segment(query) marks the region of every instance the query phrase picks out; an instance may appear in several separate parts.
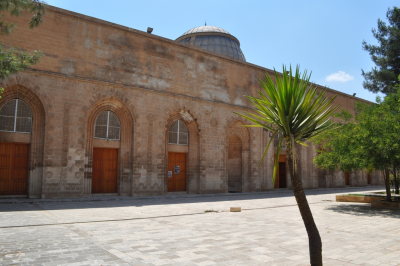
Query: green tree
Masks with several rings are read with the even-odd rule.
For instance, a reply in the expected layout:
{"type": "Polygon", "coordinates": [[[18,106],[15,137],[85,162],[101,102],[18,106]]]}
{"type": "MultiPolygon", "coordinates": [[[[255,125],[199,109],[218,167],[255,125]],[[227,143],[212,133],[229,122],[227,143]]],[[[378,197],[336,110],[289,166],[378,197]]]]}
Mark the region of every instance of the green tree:
{"type": "MultiPolygon", "coordinates": [[[[6,22],[4,13],[8,13],[12,16],[18,16],[23,12],[27,11],[34,13],[29,23],[29,27],[32,28],[37,27],[42,22],[42,18],[45,13],[45,5],[42,1],[22,0],[0,0],[0,36],[9,35],[17,24],[6,22]]],[[[6,47],[0,43],[0,79],[6,79],[9,75],[14,74],[38,62],[41,55],[43,54],[39,51],[35,51],[31,54],[21,50],[17,47],[6,47]]]]}
{"type": "Polygon", "coordinates": [[[369,52],[372,60],[376,65],[371,71],[367,72],[361,71],[365,79],[363,83],[364,88],[375,93],[380,92],[387,94],[394,92],[396,92],[396,88],[397,78],[400,73],[400,60],[399,56],[400,52],[400,9],[394,6],[393,9],[389,8],[386,15],[389,22],[388,26],[383,20],[378,19],[378,29],[373,28],[372,31],[374,38],[378,41],[378,45],[367,44],[364,40],[362,44],[364,50],[369,52]]]}
{"type": "MultiPolygon", "coordinates": [[[[314,159],[315,164],[320,168],[324,169],[350,171],[367,169],[368,171],[377,170],[382,171],[384,176],[387,195],[387,200],[391,202],[390,181],[390,176],[392,176],[395,187],[395,193],[399,195],[399,189],[400,177],[398,174],[400,166],[400,88],[396,93],[391,93],[383,99],[377,97],[378,104],[365,104],[357,103],[356,107],[358,113],[353,121],[348,117],[336,123],[336,129],[331,130],[313,138],[312,142],[319,147],[318,154],[314,159]]],[[[340,116],[343,118],[343,112],[340,116]]]]}
{"type": "Polygon", "coordinates": [[[317,147],[318,156],[314,158],[314,162],[319,168],[323,169],[347,171],[349,172],[355,170],[368,168],[365,160],[360,160],[361,155],[360,146],[357,136],[360,134],[359,125],[351,121],[353,116],[348,112],[342,109],[342,112],[334,115],[336,118],[336,122],[334,122],[334,129],[327,131],[315,137],[311,140],[317,147]],[[355,157],[354,154],[360,155],[355,157]]]}
{"type": "Polygon", "coordinates": [[[326,89],[318,91],[316,86],[309,82],[311,75],[307,75],[307,70],[301,75],[298,66],[293,76],[291,67],[290,66],[289,74],[284,66],[282,76],[275,71],[276,84],[267,73],[264,79],[258,81],[262,84],[263,91],[258,91],[258,97],[246,96],[254,106],[254,113],[246,112],[246,114],[237,114],[247,119],[255,124],[248,127],[262,127],[275,133],[266,147],[260,162],[262,161],[271,143],[277,135],[278,141],[273,177],[273,182],[275,182],[277,171],[279,155],[282,147],[285,146],[292,186],[295,198],[309,238],[309,248],[311,265],[322,265],[322,244],[319,232],[313,218],[312,213],[302,186],[302,181],[298,172],[296,150],[296,146],[301,145],[307,146],[306,142],[311,138],[329,129],[332,125],[329,121],[332,114],[337,110],[338,106],[333,107],[332,102],[334,98],[329,99],[325,97],[326,89]]]}

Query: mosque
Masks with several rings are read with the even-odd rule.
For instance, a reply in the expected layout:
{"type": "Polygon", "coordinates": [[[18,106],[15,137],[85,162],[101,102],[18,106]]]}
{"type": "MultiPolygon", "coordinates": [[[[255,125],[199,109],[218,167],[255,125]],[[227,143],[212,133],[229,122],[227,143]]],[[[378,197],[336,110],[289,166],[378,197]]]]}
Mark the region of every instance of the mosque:
{"type": "MultiPolygon", "coordinates": [[[[276,147],[271,147],[259,168],[258,164],[271,133],[262,129],[241,127],[249,122],[232,113],[249,111],[252,107],[243,95],[253,95],[260,86],[258,80],[265,73],[272,74],[272,70],[246,62],[239,40],[227,31],[216,26],[202,26],[190,29],[175,40],[160,37],[151,33],[151,29],[140,31],[48,5],[45,21],[40,27],[31,30],[23,25],[28,25],[29,15],[10,18],[19,24],[12,34],[3,38],[3,45],[16,47],[29,52],[39,49],[45,54],[40,63],[1,82],[5,90],[0,101],[0,197],[58,198],[109,195],[132,196],[174,193],[217,193],[262,191],[291,188],[284,151],[280,156],[277,182],[273,185],[272,178],[276,147]]],[[[350,172],[318,170],[312,162],[317,150],[312,147],[298,147],[299,165],[304,188],[316,188],[375,185],[384,183],[377,173],[369,175],[364,171],[350,172]]],[[[328,90],[328,96],[337,96],[335,103],[340,103],[344,109],[354,114],[356,101],[368,102],[338,91],[328,90]]]]}

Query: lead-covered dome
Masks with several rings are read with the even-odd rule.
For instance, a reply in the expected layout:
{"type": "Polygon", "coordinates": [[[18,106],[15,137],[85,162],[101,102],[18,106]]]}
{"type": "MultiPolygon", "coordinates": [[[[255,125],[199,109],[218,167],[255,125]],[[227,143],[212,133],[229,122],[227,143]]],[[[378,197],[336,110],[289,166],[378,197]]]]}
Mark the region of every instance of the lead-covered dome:
{"type": "Polygon", "coordinates": [[[238,39],[225,30],[221,28],[214,26],[199,26],[191,29],[187,31],[182,35],[176,39],[176,41],[187,44],[193,45],[222,55],[229,56],[242,61],[246,61],[244,56],[240,48],[240,43],[238,39]]]}

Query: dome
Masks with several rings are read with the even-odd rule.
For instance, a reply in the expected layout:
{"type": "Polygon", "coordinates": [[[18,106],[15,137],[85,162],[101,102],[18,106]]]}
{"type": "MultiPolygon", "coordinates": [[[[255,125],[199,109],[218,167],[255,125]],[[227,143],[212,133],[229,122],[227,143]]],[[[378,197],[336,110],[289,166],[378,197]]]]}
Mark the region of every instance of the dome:
{"type": "Polygon", "coordinates": [[[187,31],[175,40],[182,43],[196,46],[222,55],[231,57],[242,61],[246,61],[243,53],[240,48],[240,43],[238,39],[225,30],[221,28],[214,26],[199,26],[191,29],[187,31]]]}
{"type": "Polygon", "coordinates": [[[184,33],[181,37],[186,35],[198,33],[204,33],[208,32],[217,33],[222,33],[230,35],[227,31],[221,28],[214,26],[199,26],[201,27],[196,27],[189,30],[184,33]]]}

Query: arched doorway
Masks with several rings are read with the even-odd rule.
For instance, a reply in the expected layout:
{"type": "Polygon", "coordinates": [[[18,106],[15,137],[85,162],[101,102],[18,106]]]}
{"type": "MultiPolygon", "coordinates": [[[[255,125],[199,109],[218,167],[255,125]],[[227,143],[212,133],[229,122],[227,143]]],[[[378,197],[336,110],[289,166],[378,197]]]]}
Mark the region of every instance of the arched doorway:
{"type": "Polygon", "coordinates": [[[185,172],[186,175],[185,180],[185,190],[179,189],[183,193],[200,193],[204,188],[200,182],[201,171],[199,171],[200,165],[200,136],[199,134],[200,130],[197,121],[189,111],[184,108],[182,109],[177,109],[173,113],[166,113],[165,136],[164,185],[163,183],[164,193],[173,192],[169,186],[169,180],[174,173],[174,169],[173,166],[178,166],[178,164],[171,163],[171,153],[179,153],[181,157],[178,162],[179,164],[179,172],[182,173],[181,167],[186,167],[185,172]],[[179,124],[179,133],[176,131],[179,124]],[[179,141],[177,138],[179,134],[179,141]],[[170,132],[176,132],[171,134],[170,132]]]}
{"type": "MultiPolygon", "coordinates": [[[[50,147],[51,137],[45,138],[45,131],[52,129],[51,121],[46,119],[46,112],[42,101],[46,102],[47,110],[51,110],[52,105],[48,97],[39,87],[35,87],[34,91],[38,91],[42,94],[40,100],[30,87],[32,83],[28,83],[24,80],[28,88],[20,84],[16,84],[6,87],[0,101],[0,109],[9,108],[8,104],[14,100],[18,100],[19,104],[11,108],[17,112],[16,114],[8,111],[2,115],[6,115],[0,123],[0,127],[4,127],[0,131],[0,142],[5,143],[14,143],[14,148],[4,148],[2,154],[6,154],[5,149],[13,149],[15,154],[19,160],[18,165],[25,165],[20,170],[19,176],[25,176],[26,181],[17,181],[19,188],[14,188],[18,191],[17,195],[26,195],[31,198],[38,198],[43,196],[43,187],[44,183],[43,170],[49,165],[51,165],[51,159],[44,160],[45,145],[47,148],[46,155],[51,154],[52,150],[50,147]],[[8,128],[4,128],[6,124],[5,120],[14,121],[14,125],[8,124],[8,128]],[[25,109],[19,113],[18,112],[21,108],[25,109]],[[26,159],[28,160],[26,169],[26,159]],[[30,122],[28,117],[31,116],[30,122]],[[25,103],[26,105],[20,103],[25,103]]],[[[15,195],[17,194],[14,192],[2,194],[15,195]]]]}
{"type": "Polygon", "coordinates": [[[94,135],[95,141],[93,152],[92,181],[92,193],[117,193],[118,173],[118,157],[120,142],[120,136],[121,126],[120,121],[116,115],[111,111],[107,110],[102,112],[96,119],[94,135]],[[107,147],[101,142],[118,142],[112,144],[107,147]]]}
{"type": "Polygon", "coordinates": [[[168,192],[173,192],[186,191],[187,181],[186,182],[187,170],[187,157],[189,141],[189,134],[188,129],[185,123],[180,120],[175,120],[171,125],[169,129],[168,138],[168,173],[167,186],[168,192]]]}
{"type": "Polygon", "coordinates": [[[87,159],[85,165],[84,188],[84,194],[101,193],[118,193],[118,195],[132,195],[132,176],[133,132],[133,122],[132,115],[128,108],[118,99],[114,97],[109,97],[101,100],[93,105],[88,114],[86,122],[85,141],[85,155],[87,159]]]}
{"type": "Polygon", "coordinates": [[[240,138],[236,135],[229,136],[227,141],[228,151],[228,192],[242,192],[242,182],[243,184],[242,177],[242,142],[240,138]]]}
{"type": "Polygon", "coordinates": [[[0,144],[0,195],[28,195],[29,160],[29,155],[32,127],[32,112],[28,105],[23,101],[17,98],[8,101],[0,108],[0,131],[4,132],[0,144]]]}

